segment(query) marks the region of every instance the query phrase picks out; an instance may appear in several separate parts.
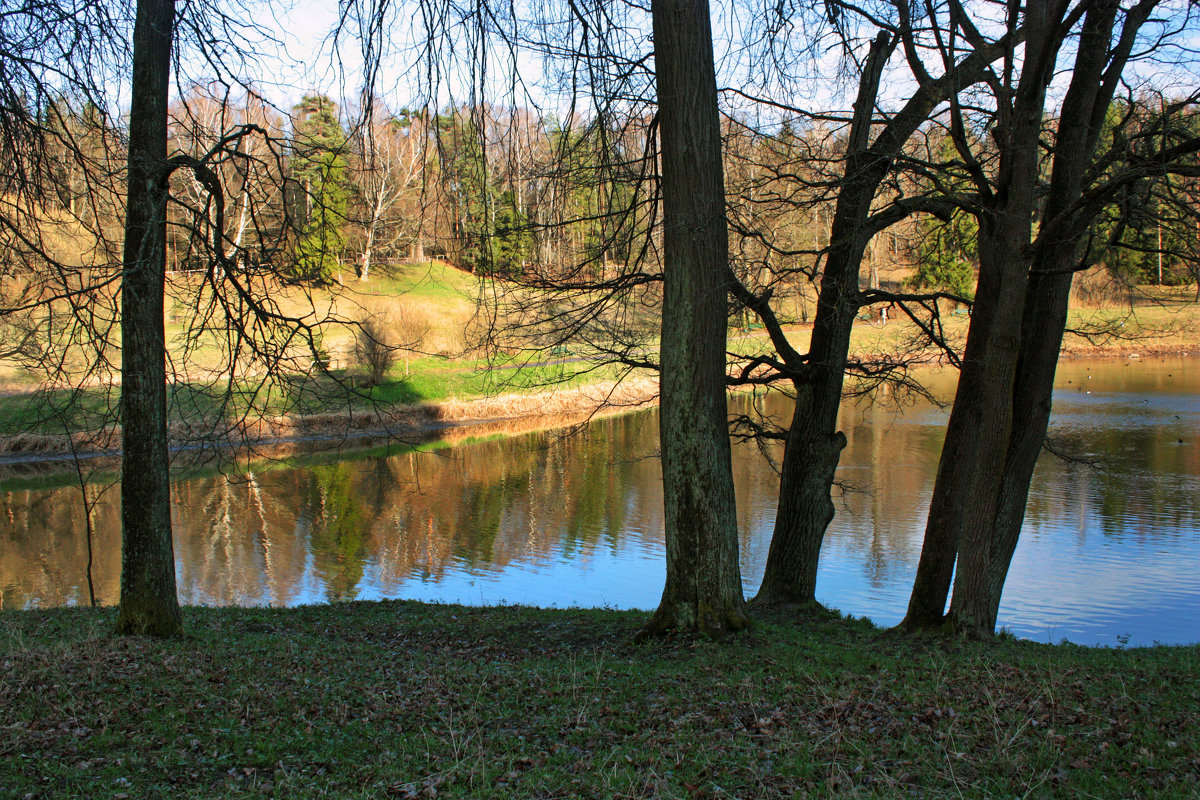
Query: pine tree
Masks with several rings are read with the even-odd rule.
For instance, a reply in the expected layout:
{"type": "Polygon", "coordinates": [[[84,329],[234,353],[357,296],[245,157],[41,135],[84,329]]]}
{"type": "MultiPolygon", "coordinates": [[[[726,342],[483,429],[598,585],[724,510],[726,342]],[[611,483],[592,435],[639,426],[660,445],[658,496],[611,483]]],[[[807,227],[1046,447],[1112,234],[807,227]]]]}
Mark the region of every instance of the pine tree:
{"type": "Polygon", "coordinates": [[[299,116],[296,126],[294,146],[296,153],[295,177],[304,190],[304,205],[301,216],[302,227],[293,270],[294,277],[299,280],[319,284],[331,283],[338,267],[345,240],[343,229],[346,221],[349,197],[345,154],[347,138],[337,118],[337,105],[327,97],[319,95],[305,96],[297,109],[299,116]]]}

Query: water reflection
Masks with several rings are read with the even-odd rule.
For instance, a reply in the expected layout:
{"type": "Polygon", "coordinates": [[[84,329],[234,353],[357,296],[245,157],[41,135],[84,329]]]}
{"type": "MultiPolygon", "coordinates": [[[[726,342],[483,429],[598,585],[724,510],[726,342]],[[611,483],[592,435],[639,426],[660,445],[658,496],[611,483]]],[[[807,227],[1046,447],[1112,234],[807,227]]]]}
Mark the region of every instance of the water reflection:
{"type": "MultiPolygon", "coordinates": [[[[480,603],[508,602],[653,608],[663,582],[662,508],[656,418],[653,412],[606,419],[573,436],[539,433],[418,452],[363,457],[298,467],[266,464],[250,476],[209,475],[173,484],[177,567],[181,600],[188,604],[289,605],[360,598],[401,597],[480,603]]],[[[1158,359],[1145,363],[1075,362],[1063,366],[1056,398],[1054,447],[1077,460],[1044,458],[1038,468],[1023,535],[1000,614],[1000,623],[1029,638],[1099,643],[1200,640],[1199,406],[1200,360],[1158,359]]],[[[916,564],[946,413],[924,402],[907,408],[846,404],[840,423],[850,436],[838,480],[848,487],[826,541],[817,593],[824,602],[888,625],[901,617],[916,564]]],[[[85,604],[87,544],[78,487],[14,488],[0,492],[0,606],[19,607],[85,604]]],[[[761,577],[774,516],[777,475],[755,446],[736,446],[734,467],[745,584],[751,593],[761,577]]],[[[104,492],[94,512],[94,574],[98,600],[115,604],[119,571],[119,493],[104,492]]],[[[953,375],[935,377],[937,393],[951,395],[953,375]]]]}

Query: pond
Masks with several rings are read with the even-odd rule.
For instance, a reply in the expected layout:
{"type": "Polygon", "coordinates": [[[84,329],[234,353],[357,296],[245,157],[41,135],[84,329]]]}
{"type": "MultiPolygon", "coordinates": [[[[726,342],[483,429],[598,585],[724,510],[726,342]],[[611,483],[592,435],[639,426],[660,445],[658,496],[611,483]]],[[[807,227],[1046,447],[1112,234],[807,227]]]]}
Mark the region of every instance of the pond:
{"type": "MultiPolygon", "coordinates": [[[[601,419],[574,435],[547,432],[397,453],[350,456],[300,465],[263,463],[249,476],[204,475],[173,483],[176,564],[181,602],[203,605],[287,605],[356,599],[401,598],[481,604],[507,603],[653,609],[659,599],[665,572],[656,412],[648,411],[601,419]]],[[[1200,358],[1157,358],[1066,362],[1060,367],[1052,428],[1054,449],[1075,459],[1044,455],[1036,472],[1024,529],[1001,604],[999,624],[1020,636],[1040,641],[1114,645],[1200,642],[1200,358]]],[[[840,423],[849,436],[838,478],[846,486],[822,553],[817,597],[828,605],[887,626],[902,618],[916,565],[947,412],[928,402],[859,404],[846,402],[840,423]]],[[[0,485],[0,608],[24,608],[87,603],[87,539],[78,488],[66,481],[27,480],[0,485]]],[[[748,596],[760,581],[773,523],[778,480],[767,457],[754,445],[737,445],[734,458],[743,576],[748,596]]],[[[94,515],[92,578],[101,603],[116,603],[120,563],[118,491],[112,487],[100,497],[94,515]]],[[[942,372],[927,375],[936,395],[950,397],[955,376],[942,372]]]]}

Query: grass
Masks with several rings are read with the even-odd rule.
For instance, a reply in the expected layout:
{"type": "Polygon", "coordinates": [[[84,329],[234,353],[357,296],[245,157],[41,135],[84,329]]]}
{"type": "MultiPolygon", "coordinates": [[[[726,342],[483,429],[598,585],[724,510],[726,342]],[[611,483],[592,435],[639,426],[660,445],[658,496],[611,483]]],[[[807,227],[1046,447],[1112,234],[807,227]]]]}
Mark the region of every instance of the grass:
{"type": "MultiPolygon", "coordinates": [[[[333,414],[415,404],[434,404],[456,399],[478,399],[511,392],[543,392],[549,387],[566,388],[615,378],[618,369],[608,366],[598,368],[579,362],[524,364],[514,363],[508,368],[494,369],[495,363],[480,358],[451,360],[429,357],[409,361],[407,376],[402,363],[395,364],[381,385],[364,387],[353,369],[339,369],[326,376],[316,373],[306,380],[273,380],[266,392],[264,383],[253,386],[246,382],[225,399],[226,383],[205,386],[180,383],[170,384],[170,423],[192,423],[219,418],[233,422],[243,415],[298,414],[333,414]]],[[[36,393],[0,394],[0,436],[26,434],[57,436],[66,430],[85,431],[114,423],[120,390],[114,386],[96,386],[76,391],[51,389],[36,393]]]]}
{"type": "MultiPolygon", "coordinates": [[[[219,418],[235,422],[253,405],[251,416],[287,414],[341,414],[347,411],[488,397],[499,392],[543,390],[545,386],[577,385],[592,380],[609,380],[617,373],[611,367],[589,372],[589,364],[570,362],[507,366],[467,352],[465,331],[471,327],[479,285],[476,277],[441,262],[396,265],[365,282],[351,281],[342,289],[305,291],[295,287],[280,287],[279,301],[287,311],[298,313],[303,307],[353,320],[376,314],[409,315],[409,323],[425,331],[416,352],[400,353],[381,385],[362,389],[361,367],[355,364],[353,329],[331,329],[321,340],[334,360],[333,376],[359,388],[350,390],[315,370],[310,377],[293,376],[271,379],[270,393],[250,399],[257,378],[249,378],[227,405],[220,396],[225,385],[173,384],[172,422],[209,424],[219,418]]],[[[1128,306],[1073,310],[1064,349],[1067,355],[1096,355],[1139,352],[1200,351],[1200,306],[1194,302],[1193,288],[1140,287],[1131,316],[1128,306]]],[[[119,391],[108,385],[82,389],[77,403],[67,404],[68,391],[29,395],[36,384],[27,376],[0,372],[8,393],[0,393],[0,437],[8,437],[4,450],[59,448],[62,430],[84,431],[112,423],[119,391]],[[61,413],[47,413],[52,406],[64,409],[61,413]],[[16,434],[33,435],[19,441],[16,434]]],[[[937,354],[914,343],[918,336],[916,327],[894,315],[889,325],[864,321],[855,326],[851,343],[851,356],[879,354],[931,357],[937,354]]],[[[769,345],[761,328],[730,332],[730,349],[745,354],[761,353],[769,345]]],[[[189,367],[201,373],[218,362],[215,332],[212,342],[200,345],[191,355],[189,367]]],[[[962,344],[969,318],[951,314],[944,321],[949,340],[962,344]]],[[[798,350],[807,350],[810,327],[795,324],[787,332],[798,350]]],[[[187,314],[174,312],[168,330],[178,333],[187,314]]]]}
{"type": "Polygon", "coordinates": [[[752,632],[722,641],[686,639],[630,643],[648,615],[639,612],[438,606],[386,601],[288,609],[188,609],[188,637],[173,641],[108,638],[113,610],[0,611],[0,793],[7,797],[171,798],[580,797],[1196,797],[1200,789],[1200,647],[1106,650],[1001,639],[984,643],[903,637],[833,615],[762,611],[752,632]]]}
{"type": "MultiPolygon", "coordinates": [[[[610,380],[616,373],[612,368],[594,369],[583,363],[504,364],[466,352],[465,333],[472,323],[479,279],[444,262],[393,265],[377,272],[369,282],[349,281],[345,287],[309,290],[281,285],[276,299],[286,313],[328,315],[347,320],[361,320],[373,314],[401,311],[414,314],[423,333],[413,352],[396,354],[396,360],[380,386],[364,387],[354,357],[354,329],[331,327],[320,340],[333,357],[334,368],[328,376],[319,372],[260,381],[249,377],[226,399],[226,384],[175,383],[169,386],[173,424],[217,418],[236,420],[253,405],[253,415],[341,413],[345,411],[486,397],[502,392],[543,389],[546,385],[573,386],[592,380],[610,380]]],[[[8,364],[0,373],[6,391],[0,394],[0,436],[62,434],[65,428],[76,432],[113,424],[120,391],[112,386],[89,386],[77,391],[46,389],[36,393],[37,381],[8,364]]],[[[219,332],[214,332],[189,354],[188,368],[199,374],[220,364],[219,332]]],[[[177,346],[192,305],[179,299],[168,315],[168,340],[177,346]]],[[[190,290],[183,281],[178,289],[186,299],[190,290]]],[[[297,362],[304,363],[307,356],[302,352],[297,362]]]]}
{"type": "MultiPolygon", "coordinates": [[[[1141,287],[1133,306],[1116,304],[1107,308],[1073,308],[1069,313],[1062,351],[1067,356],[1115,355],[1134,352],[1200,352],[1200,304],[1194,302],[1194,287],[1151,287],[1141,287]]],[[[920,337],[916,327],[892,313],[892,321],[887,324],[860,319],[852,331],[850,352],[852,356],[913,353],[914,344],[920,337]]],[[[947,340],[960,349],[965,343],[970,318],[965,314],[948,314],[942,319],[947,340]]],[[[741,349],[754,353],[766,346],[760,333],[749,337],[734,332],[730,342],[740,343],[741,349]]],[[[809,327],[798,327],[788,331],[791,342],[802,352],[808,348],[809,327]]]]}

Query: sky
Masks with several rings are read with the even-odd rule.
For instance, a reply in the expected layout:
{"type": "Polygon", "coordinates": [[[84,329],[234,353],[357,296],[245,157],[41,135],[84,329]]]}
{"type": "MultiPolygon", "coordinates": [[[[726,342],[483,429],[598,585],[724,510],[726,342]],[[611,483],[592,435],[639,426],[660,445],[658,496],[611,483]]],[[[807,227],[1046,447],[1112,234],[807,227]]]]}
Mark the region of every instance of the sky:
{"type": "MultiPolygon", "coordinates": [[[[421,105],[430,93],[422,16],[416,0],[357,0],[353,5],[327,0],[242,0],[238,13],[262,29],[246,38],[253,56],[238,75],[250,75],[257,90],[286,113],[306,93],[321,92],[346,105],[356,106],[364,81],[358,31],[351,17],[337,42],[330,37],[339,20],[339,9],[373,7],[381,4],[388,8],[381,40],[385,49],[376,83],[378,95],[390,109],[421,105]]],[[[713,2],[713,25],[720,83],[735,87],[761,83],[760,91],[785,103],[817,110],[848,107],[853,86],[836,80],[843,55],[832,47],[820,48],[790,64],[791,71],[806,74],[803,79],[785,84],[771,79],[761,57],[756,63],[750,50],[737,44],[762,25],[754,13],[756,0],[713,2]]],[[[555,77],[538,57],[525,50],[513,60],[496,48],[481,63],[462,29],[453,32],[453,45],[440,47],[436,64],[440,72],[432,98],[436,107],[474,99],[471,90],[476,81],[469,64],[485,63],[488,74],[488,100],[510,106],[533,106],[562,116],[568,103],[554,91],[555,77]],[[514,63],[522,81],[522,94],[512,95],[509,77],[514,63]]],[[[895,108],[907,97],[913,86],[897,52],[885,79],[882,102],[895,108]]],[[[1139,70],[1160,85],[1173,85],[1179,90],[1195,87],[1196,70],[1149,63],[1139,70]]],[[[651,48],[646,14],[634,10],[625,30],[627,46],[646,54],[651,48]]],[[[208,71],[194,50],[181,53],[181,84],[208,71]]],[[[561,4],[536,0],[519,0],[519,13],[553,13],[561,4]]],[[[557,28],[550,43],[568,47],[571,38],[557,28]]],[[[1200,44],[1194,23],[1181,39],[1188,44],[1200,44]]],[[[795,28],[791,53],[804,42],[807,31],[795,28]]],[[[624,4],[583,4],[584,8],[615,8],[624,4]]],[[[1061,62],[1068,69],[1073,55],[1068,47],[1061,62]]],[[[1068,70],[1063,68],[1056,83],[1065,85],[1068,70]]],[[[1182,0],[1170,0],[1164,5],[1172,11],[1182,0]]]]}

